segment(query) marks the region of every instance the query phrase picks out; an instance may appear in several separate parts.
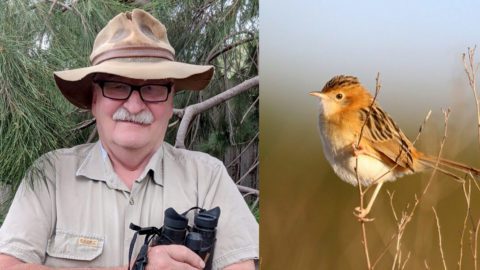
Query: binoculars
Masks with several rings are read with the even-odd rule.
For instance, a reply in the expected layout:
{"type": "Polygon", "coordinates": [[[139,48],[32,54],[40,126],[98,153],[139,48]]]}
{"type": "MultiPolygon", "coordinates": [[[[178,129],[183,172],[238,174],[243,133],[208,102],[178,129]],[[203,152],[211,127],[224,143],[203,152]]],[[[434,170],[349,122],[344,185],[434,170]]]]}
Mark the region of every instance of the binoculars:
{"type": "Polygon", "coordinates": [[[194,207],[181,214],[177,213],[173,208],[166,209],[164,215],[164,224],[162,228],[158,229],[154,227],[147,227],[143,228],[130,223],[130,228],[137,232],[132,240],[130,247],[129,257],[131,257],[137,234],[145,235],[145,242],[140,251],[136,259],[134,266],[132,270],[143,270],[148,262],[147,253],[149,242],[151,246],[176,244],[185,246],[200,256],[205,261],[205,270],[210,270],[212,266],[212,262],[216,239],[216,229],[220,213],[220,208],[218,207],[208,210],[196,207],[194,207]],[[187,212],[199,208],[199,212],[194,216],[194,224],[192,228],[188,224],[187,212]]]}
{"type": "Polygon", "coordinates": [[[206,265],[205,269],[211,268],[212,255],[214,251],[216,236],[216,228],[218,223],[218,219],[220,215],[220,207],[216,207],[207,211],[201,211],[194,216],[194,224],[192,228],[189,228],[188,223],[188,218],[185,216],[188,211],[182,214],[177,213],[173,208],[166,209],[164,217],[164,224],[161,230],[161,234],[154,237],[151,246],[175,244],[184,245],[197,254],[205,261],[206,265]]]}

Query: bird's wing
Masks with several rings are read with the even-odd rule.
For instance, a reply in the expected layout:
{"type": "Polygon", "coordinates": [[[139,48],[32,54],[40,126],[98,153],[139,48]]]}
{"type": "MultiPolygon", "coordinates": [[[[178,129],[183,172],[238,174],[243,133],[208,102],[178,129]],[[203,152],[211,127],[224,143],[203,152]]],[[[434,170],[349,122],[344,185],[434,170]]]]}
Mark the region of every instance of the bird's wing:
{"type": "Polygon", "coordinates": [[[365,127],[363,128],[362,141],[365,140],[369,142],[368,144],[379,158],[386,158],[399,166],[413,171],[413,162],[412,151],[414,151],[413,145],[398,127],[390,116],[375,104],[373,106],[366,108],[360,109],[360,116],[361,124],[365,123],[365,127]]]}

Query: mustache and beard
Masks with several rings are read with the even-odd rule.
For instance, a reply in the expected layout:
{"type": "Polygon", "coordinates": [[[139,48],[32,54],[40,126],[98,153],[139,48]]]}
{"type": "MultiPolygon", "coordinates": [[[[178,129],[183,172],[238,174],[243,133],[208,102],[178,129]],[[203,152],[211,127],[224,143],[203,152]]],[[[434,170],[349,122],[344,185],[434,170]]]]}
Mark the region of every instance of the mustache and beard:
{"type": "Polygon", "coordinates": [[[131,114],[128,110],[123,107],[119,107],[115,112],[113,116],[113,120],[118,121],[127,121],[139,124],[146,125],[150,124],[153,122],[154,118],[152,113],[148,110],[144,110],[136,114],[131,114]]]}

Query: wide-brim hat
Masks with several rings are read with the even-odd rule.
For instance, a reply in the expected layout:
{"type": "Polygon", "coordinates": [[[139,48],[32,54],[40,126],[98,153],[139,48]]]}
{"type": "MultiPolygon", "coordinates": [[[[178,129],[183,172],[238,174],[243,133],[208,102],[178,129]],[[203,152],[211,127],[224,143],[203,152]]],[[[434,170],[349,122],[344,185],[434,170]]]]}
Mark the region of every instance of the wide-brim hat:
{"type": "Polygon", "coordinates": [[[196,65],[175,61],[175,52],[168,40],[166,28],[163,24],[148,13],[139,9],[135,9],[131,12],[121,13],[112,19],[97,35],[90,57],[91,66],[82,68],[54,72],[55,81],[64,96],[74,105],[83,109],[90,109],[92,101],[92,79],[96,73],[105,73],[135,79],[150,80],[173,79],[176,90],[200,90],[206,87],[213,75],[214,69],[211,65],[196,65]]]}

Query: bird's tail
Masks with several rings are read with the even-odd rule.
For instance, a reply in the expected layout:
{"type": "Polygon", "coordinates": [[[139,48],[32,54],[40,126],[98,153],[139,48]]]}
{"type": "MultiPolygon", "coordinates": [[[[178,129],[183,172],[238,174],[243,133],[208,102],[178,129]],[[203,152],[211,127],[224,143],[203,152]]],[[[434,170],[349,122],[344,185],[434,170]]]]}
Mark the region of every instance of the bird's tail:
{"type": "Polygon", "coordinates": [[[428,156],[424,155],[426,156],[421,156],[419,160],[421,164],[429,168],[435,168],[438,161],[437,170],[441,172],[458,180],[462,181],[466,178],[458,176],[456,173],[460,173],[470,175],[475,179],[480,180],[480,170],[470,166],[457,162],[441,158],[437,160],[437,157],[428,156]],[[449,171],[453,170],[454,172],[449,171]]]}

